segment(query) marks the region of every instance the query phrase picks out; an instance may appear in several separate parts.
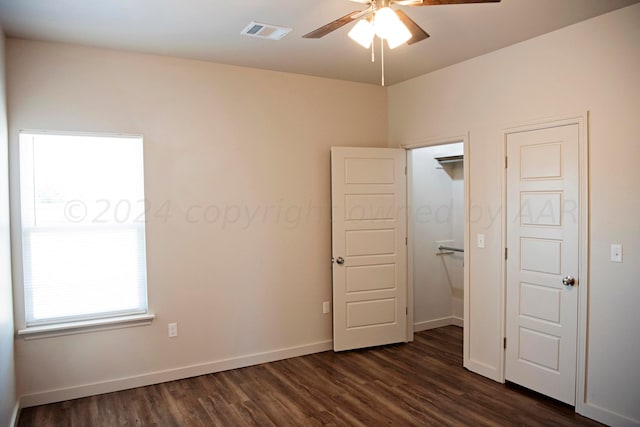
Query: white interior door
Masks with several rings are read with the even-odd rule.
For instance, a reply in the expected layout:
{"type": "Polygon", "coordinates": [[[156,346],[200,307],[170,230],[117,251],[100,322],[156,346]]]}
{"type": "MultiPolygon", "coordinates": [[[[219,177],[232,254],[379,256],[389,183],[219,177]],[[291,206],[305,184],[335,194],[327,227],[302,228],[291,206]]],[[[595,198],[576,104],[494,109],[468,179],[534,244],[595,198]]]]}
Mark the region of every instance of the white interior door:
{"type": "Polygon", "coordinates": [[[505,378],[511,381],[569,404],[575,405],[577,326],[578,319],[579,223],[578,124],[507,134],[507,166],[507,297],[505,378]],[[571,281],[568,276],[574,277],[575,284],[563,284],[571,281]]]}
{"type": "Polygon", "coordinates": [[[332,178],[332,255],[334,259],[333,268],[333,306],[334,350],[338,351],[406,341],[407,296],[406,219],[406,154],[404,149],[333,147],[331,152],[332,178]]]}

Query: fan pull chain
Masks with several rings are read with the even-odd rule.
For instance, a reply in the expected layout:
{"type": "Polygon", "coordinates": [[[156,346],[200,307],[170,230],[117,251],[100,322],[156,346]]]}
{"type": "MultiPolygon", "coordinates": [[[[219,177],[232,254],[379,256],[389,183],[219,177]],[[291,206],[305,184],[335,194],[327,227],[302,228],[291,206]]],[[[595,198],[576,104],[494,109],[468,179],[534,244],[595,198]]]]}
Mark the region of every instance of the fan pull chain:
{"type": "Polygon", "coordinates": [[[384,39],[381,38],[380,40],[381,44],[381,66],[382,70],[381,85],[384,86],[385,86],[385,77],[384,58],[384,39]]]}

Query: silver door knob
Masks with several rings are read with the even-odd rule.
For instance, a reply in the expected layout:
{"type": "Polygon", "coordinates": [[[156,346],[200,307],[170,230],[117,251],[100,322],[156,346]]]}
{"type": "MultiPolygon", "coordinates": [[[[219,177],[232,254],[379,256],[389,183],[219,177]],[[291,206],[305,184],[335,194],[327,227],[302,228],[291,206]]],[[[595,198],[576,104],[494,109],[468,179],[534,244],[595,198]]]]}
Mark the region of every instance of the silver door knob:
{"type": "Polygon", "coordinates": [[[345,261],[342,257],[338,257],[336,261],[338,263],[336,264],[343,265],[345,261]]]}
{"type": "Polygon", "coordinates": [[[569,275],[567,276],[565,276],[562,280],[563,285],[568,286],[574,286],[576,282],[574,277],[573,277],[569,275]]]}

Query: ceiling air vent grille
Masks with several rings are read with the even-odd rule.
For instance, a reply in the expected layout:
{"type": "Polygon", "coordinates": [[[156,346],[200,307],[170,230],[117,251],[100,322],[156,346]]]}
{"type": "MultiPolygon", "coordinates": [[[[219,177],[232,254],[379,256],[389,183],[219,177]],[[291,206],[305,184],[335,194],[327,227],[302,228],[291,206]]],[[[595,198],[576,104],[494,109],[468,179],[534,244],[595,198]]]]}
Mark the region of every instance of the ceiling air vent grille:
{"type": "Polygon", "coordinates": [[[256,22],[252,22],[240,33],[247,36],[248,36],[274,40],[280,40],[290,32],[293,30],[290,28],[282,27],[256,22]]]}

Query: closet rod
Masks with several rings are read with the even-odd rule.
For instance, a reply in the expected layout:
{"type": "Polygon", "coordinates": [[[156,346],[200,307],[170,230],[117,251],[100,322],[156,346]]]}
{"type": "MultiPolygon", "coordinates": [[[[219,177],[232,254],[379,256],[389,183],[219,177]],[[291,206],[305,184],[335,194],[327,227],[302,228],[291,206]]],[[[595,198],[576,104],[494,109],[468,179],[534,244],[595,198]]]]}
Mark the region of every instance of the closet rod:
{"type": "Polygon", "coordinates": [[[464,252],[464,249],[450,247],[444,246],[439,246],[438,249],[442,251],[444,250],[449,251],[460,252],[464,252]]]}

